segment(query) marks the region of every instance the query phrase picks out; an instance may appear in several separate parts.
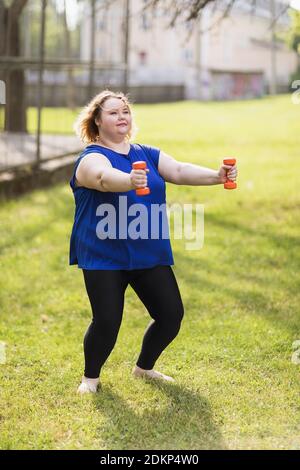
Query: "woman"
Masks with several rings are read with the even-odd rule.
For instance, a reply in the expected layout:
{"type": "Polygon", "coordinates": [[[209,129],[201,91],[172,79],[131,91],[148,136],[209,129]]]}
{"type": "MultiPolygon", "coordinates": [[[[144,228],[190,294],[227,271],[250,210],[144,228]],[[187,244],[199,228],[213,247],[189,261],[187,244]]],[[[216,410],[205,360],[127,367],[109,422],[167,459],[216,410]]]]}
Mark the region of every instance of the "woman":
{"type": "MultiPolygon", "coordinates": [[[[132,372],[135,377],[147,377],[169,381],[175,379],[153,369],[155,363],[163,351],[178,334],[184,313],[184,308],[175,276],[171,267],[174,263],[169,237],[161,236],[161,222],[158,222],[159,236],[136,237],[134,220],[125,217],[121,205],[127,202],[128,214],[132,216],[132,210],[137,204],[147,209],[145,222],[157,226],[150,209],[155,204],[162,205],[166,203],[165,194],[165,182],[181,185],[209,185],[225,183],[226,176],[234,181],[237,175],[237,168],[222,165],[219,171],[201,167],[193,164],[179,162],[156,147],[130,143],[136,130],[130,102],[124,94],[105,90],[92,99],[80,114],[76,124],[76,130],[82,141],[88,144],[77,160],[70,184],[74,194],[76,209],[70,244],[70,265],[76,264],[82,269],[86,289],[92,309],[92,321],[84,336],[85,371],[77,393],[96,392],[100,385],[99,378],[101,369],[114,347],[122,320],[125,289],[130,284],[147,309],[153,320],[145,332],[139,357],[132,372]],[[132,162],[146,161],[147,169],[132,170],[132,162]],[[136,194],[136,189],[150,187],[150,194],[141,196],[136,194]],[[108,232],[103,228],[112,224],[108,232]],[[105,214],[110,216],[101,219],[105,214]],[[124,222],[126,231],[124,235],[124,222]]],[[[161,215],[166,221],[166,210],[161,215]]]]}

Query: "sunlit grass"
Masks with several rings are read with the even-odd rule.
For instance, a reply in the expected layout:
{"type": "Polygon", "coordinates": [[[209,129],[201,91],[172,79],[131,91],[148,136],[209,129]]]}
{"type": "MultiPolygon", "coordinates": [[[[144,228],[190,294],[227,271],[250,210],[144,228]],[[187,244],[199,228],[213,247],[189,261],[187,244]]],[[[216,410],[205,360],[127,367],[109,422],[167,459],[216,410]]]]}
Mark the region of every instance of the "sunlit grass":
{"type": "MultiPolygon", "coordinates": [[[[299,367],[291,362],[292,342],[299,338],[299,235],[300,195],[299,190],[300,106],[293,105],[288,96],[230,103],[206,103],[189,102],[134,106],[140,131],[135,141],[157,146],[176,158],[217,169],[225,156],[236,156],[239,168],[238,190],[226,192],[222,186],[198,187],[167,185],[167,202],[205,204],[205,238],[203,250],[186,251],[184,240],[172,240],[175,262],[174,268],[185,306],[185,316],[180,333],[158,360],[156,368],[174,377],[177,384],[159,384],[137,381],[131,377],[131,369],[138,355],[144,331],[150,319],[145,309],[130,287],[127,291],[123,321],[117,343],[103,370],[102,378],[103,392],[95,396],[78,397],[75,392],[83,371],[83,336],[90,321],[91,312],[80,269],[68,265],[69,238],[74,214],[73,197],[67,182],[46,190],[37,190],[17,200],[2,204],[0,232],[1,263],[0,278],[1,341],[6,343],[7,363],[1,365],[0,447],[4,449],[232,449],[300,449],[299,367]]],[[[52,110],[45,122],[45,131],[52,131],[52,117],[57,111],[52,110]]],[[[66,131],[74,116],[68,116],[62,129],[66,131]]]]}

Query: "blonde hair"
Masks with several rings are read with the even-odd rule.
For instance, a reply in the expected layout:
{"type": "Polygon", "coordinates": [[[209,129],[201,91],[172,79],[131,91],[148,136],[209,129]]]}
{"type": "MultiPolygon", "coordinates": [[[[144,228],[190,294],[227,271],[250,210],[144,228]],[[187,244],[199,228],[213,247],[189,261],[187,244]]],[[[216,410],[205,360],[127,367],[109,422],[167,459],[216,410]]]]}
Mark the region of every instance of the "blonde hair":
{"type": "Polygon", "coordinates": [[[98,94],[83,108],[75,122],[74,129],[76,133],[83,143],[87,143],[96,142],[99,138],[99,129],[95,122],[95,120],[101,117],[101,111],[105,102],[108,98],[116,98],[120,99],[128,106],[132,119],[132,126],[125,138],[129,141],[135,138],[138,129],[136,125],[128,96],[121,92],[114,92],[108,89],[106,89],[98,94]]]}

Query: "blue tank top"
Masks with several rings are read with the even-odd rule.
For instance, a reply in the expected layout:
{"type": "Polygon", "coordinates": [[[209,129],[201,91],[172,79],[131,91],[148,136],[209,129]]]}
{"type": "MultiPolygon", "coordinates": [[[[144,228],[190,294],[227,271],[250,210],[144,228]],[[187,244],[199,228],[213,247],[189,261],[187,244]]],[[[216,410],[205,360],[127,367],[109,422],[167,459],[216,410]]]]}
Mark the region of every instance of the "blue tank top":
{"type": "Polygon", "coordinates": [[[110,270],[123,269],[127,270],[149,268],[158,265],[173,265],[174,261],[170,242],[168,222],[166,208],[166,186],[165,181],[158,172],[159,148],[138,144],[130,144],[130,150],[128,155],[120,153],[99,145],[92,144],[87,146],[76,161],[73,174],[70,183],[75,199],[75,216],[70,241],[69,264],[84,269],[105,269],[110,270]],[[137,196],[135,190],[124,192],[103,192],[93,189],[75,186],[75,173],[80,162],[88,153],[100,153],[106,156],[113,167],[127,173],[131,172],[133,162],[144,160],[148,167],[147,178],[150,194],[142,196],[137,196]],[[148,229],[143,223],[143,231],[138,225],[138,218],[142,211],[136,211],[136,204],[143,209],[144,221],[146,213],[148,229]],[[108,228],[116,226],[115,234],[108,228]],[[124,235],[124,227],[130,230],[124,235]],[[155,216],[151,209],[155,207],[155,216]],[[119,223],[122,219],[122,229],[119,223]]]}

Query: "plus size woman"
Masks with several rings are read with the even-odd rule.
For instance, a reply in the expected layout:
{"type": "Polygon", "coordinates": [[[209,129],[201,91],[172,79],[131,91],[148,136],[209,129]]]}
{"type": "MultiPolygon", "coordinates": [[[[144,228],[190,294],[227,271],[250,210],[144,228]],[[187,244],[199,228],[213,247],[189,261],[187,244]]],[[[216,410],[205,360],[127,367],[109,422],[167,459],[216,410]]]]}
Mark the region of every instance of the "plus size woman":
{"type": "Polygon", "coordinates": [[[237,168],[223,165],[218,171],[193,164],[178,161],[158,148],[144,144],[132,143],[136,129],[130,102],[125,94],[104,90],[93,98],[89,104],[81,111],[76,124],[77,133],[86,145],[76,162],[70,184],[75,198],[75,213],[70,242],[70,265],[77,265],[82,270],[85,287],[91,306],[92,320],[83,338],[85,367],[78,393],[95,392],[100,388],[100,373],[116,342],[123,315],[125,290],[129,284],[143,303],[152,319],[144,334],[139,355],[132,372],[135,377],[147,377],[174,382],[174,378],[152,369],[160,355],[178,334],[184,314],[184,308],[179,289],[172,267],[174,263],[170,239],[163,234],[162,226],[167,220],[165,208],[166,200],[166,182],[181,185],[211,185],[225,183],[226,177],[234,181],[237,175],[237,168]],[[132,225],[136,207],[142,204],[147,218],[142,220],[148,231],[137,237],[136,225],[132,225]],[[151,208],[155,205],[162,207],[161,218],[155,220],[151,208]],[[146,162],[147,169],[132,169],[133,163],[139,161],[146,162]],[[137,194],[136,189],[150,187],[150,193],[142,196],[137,194]],[[151,227],[158,233],[152,237],[151,227]]]}

